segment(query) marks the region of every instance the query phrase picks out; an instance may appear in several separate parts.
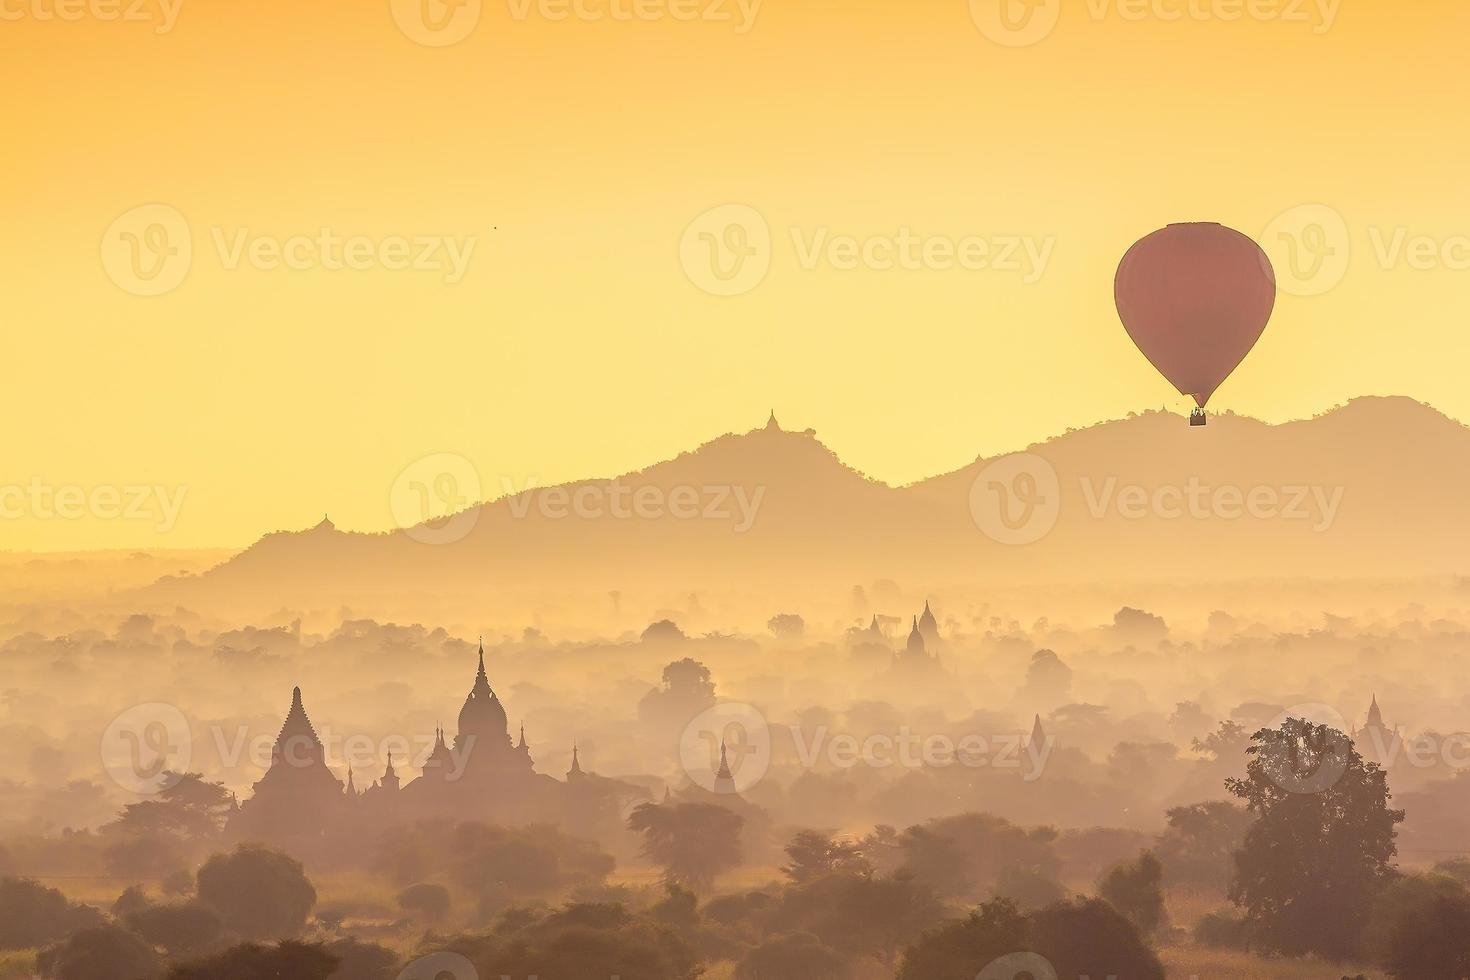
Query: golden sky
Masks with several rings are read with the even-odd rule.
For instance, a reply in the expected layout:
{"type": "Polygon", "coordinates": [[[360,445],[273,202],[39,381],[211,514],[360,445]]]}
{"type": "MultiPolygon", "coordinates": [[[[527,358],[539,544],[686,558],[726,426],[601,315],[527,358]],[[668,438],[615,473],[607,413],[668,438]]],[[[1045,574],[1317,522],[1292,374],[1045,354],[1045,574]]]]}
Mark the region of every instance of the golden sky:
{"type": "Polygon", "coordinates": [[[1187,405],[1130,344],[1112,309],[1112,273],[1131,242],[1172,220],[1219,220],[1257,238],[1274,258],[1284,290],[1263,341],[1210,405],[1277,420],[1310,415],[1359,394],[1408,394],[1470,419],[1463,326],[1470,308],[1470,209],[1463,53],[1470,8],[1444,0],[1038,0],[974,0],[508,0],[427,12],[446,26],[427,28],[417,1],[232,4],[187,0],[0,0],[5,377],[0,549],[244,545],[266,530],[307,526],[327,511],[341,528],[387,529],[400,474],[430,453],[464,457],[489,497],[527,484],[625,472],[777,414],[788,427],[811,427],[852,466],[903,483],[1131,410],[1187,405]],[[755,248],[753,282],[710,278],[709,242],[755,248]],[[88,499],[68,517],[44,500],[67,487],[88,499]],[[128,517],[99,486],[142,501],[128,517]]]}

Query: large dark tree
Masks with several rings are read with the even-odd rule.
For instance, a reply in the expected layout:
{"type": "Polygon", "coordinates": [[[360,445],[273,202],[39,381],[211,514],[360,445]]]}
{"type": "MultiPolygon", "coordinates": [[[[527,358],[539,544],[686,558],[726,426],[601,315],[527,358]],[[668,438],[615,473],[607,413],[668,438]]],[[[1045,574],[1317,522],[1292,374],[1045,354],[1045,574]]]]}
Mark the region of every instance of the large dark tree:
{"type": "Polygon", "coordinates": [[[165,771],[163,775],[163,788],[154,798],[126,805],[118,818],[104,828],[105,832],[135,835],[164,834],[188,841],[210,840],[217,836],[237,808],[233,795],[220,783],[206,781],[200,773],[178,773],[165,771]]]}
{"type": "Polygon", "coordinates": [[[1016,976],[1111,977],[1120,980],[1164,980],[1164,970],[1135,927],[1107,903],[1096,899],[1057,903],[1024,916],[1011,902],[1000,899],[982,905],[965,920],[950,922],[930,932],[906,951],[896,980],[1013,980],[1016,976]]]}
{"type": "Polygon", "coordinates": [[[1290,717],[1279,729],[1263,729],[1252,736],[1246,777],[1227,780],[1226,786],[1257,817],[1236,857],[1229,895],[1245,912],[1256,944],[1268,950],[1293,955],[1315,953],[1342,961],[1356,952],[1374,900],[1393,875],[1396,824],[1403,820],[1403,812],[1390,809],[1385,773],[1375,764],[1365,763],[1345,735],[1329,727],[1290,717]]]}
{"type": "Polygon", "coordinates": [[[1470,975],[1470,894],[1459,881],[1436,875],[1401,878],[1386,888],[1375,902],[1365,942],[1366,952],[1393,976],[1402,980],[1461,980],[1470,975]]]}
{"type": "Polygon", "coordinates": [[[0,950],[29,948],[43,946],[61,939],[74,930],[103,924],[104,918],[98,911],[86,906],[72,905],[61,892],[29,879],[2,878],[0,882],[0,950]]]}
{"type": "Polygon", "coordinates": [[[208,951],[222,936],[223,925],[219,916],[212,908],[200,902],[152,905],[132,912],[125,917],[126,924],[151,944],[164,949],[174,958],[198,955],[208,951]]]}
{"type": "Polygon", "coordinates": [[[1118,980],[1164,980],[1163,968],[1134,925],[1107,903],[1098,899],[1081,899],[1050,906],[1031,915],[1032,928],[1031,937],[1036,949],[1046,957],[1059,977],[1114,977],[1118,980]]]}
{"type": "Polygon", "coordinates": [[[787,890],[777,915],[780,926],[813,933],[827,945],[851,956],[871,956],[886,964],[891,964],[898,952],[942,918],[944,910],[931,887],[904,872],[888,878],[851,874],[833,874],[787,890]]]}
{"type": "Polygon", "coordinates": [[[665,879],[699,890],[708,888],[717,875],[738,865],[741,857],[740,832],[745,819],[740,815],[715,804],[684,803],[663,805],[646,803],[636,808],[629,818],[628,827],[644,836],[644,854],[664,868],[665,879]]]}
{"type": "Polygon", "coordinates": [[[316,901],[316,893],[299,862],[285,854],[256,845],[243,845],[230,854],[214,854],[197,874],[197,893],[200,901],[216,910],[227,927],[248,939],[277,939],[293,937],[300,934],[316,901]]]}
{"type": "Polygon", "coordinates": [[[848,980],[854,973],[852,962],[845,956],[825,945],[816,937],[806,933],[789,933],[771,937],[741,958],[736,967],[735,974],[736,980],[848,980]]]}
{"type": "Polygon", "coordinates": [[[854,843],[834,840],[830,834],[811,830],[797,832],[784,850],[791,862],[781,869],[794,883],[802,884],[833,873],[851,873],[865,875],[872,873],[872,867],[864,858],[858,845],[854,843]]]}
{"type": "Polygon", "coordinates": [[[1145,851],[1135,861],[1117,865],[1105,872],[1099,881],[1099,895],[1148,935],[1155,932],[1165,924],[1165,903],[1162,884],[1162,865],[1152,852],[1145,851]]]}
{"type": "Polygon", "coordinates": [[[1060,865],[1054,847],[1058,832],[1048,827],[1025,829],[997,816],[981,813],[967,813],[932,820],[905,830],[901,838],[905,868],[944,895],[977,898],[993,890],[1002,870],[1024,871],[1052,879],[1057,877],[1060,865]]]}
{"type": "Polygon", "coordinates": [[[1245,808],[1225,801],[1211,801],[1188,806],[1176,807],[1167,811],[1168,829],[1160,836],[1156,852],[1164,868],[1165,881],[1172,883],[1203,885],[1223,889],[1228,886],[1235,852],[1242,846],[1247,831],[1254,818],[1245,808]]]}
{"type": "Polygon", "coordinates": [[[241,944],[214,955],[174,966],[167,975],[167,980],[287,980],[329,980],[338,966],[340,959],[319,945],[287,941],[273,947],[252,943],[241,944]]]}
{"type": "Polygon", "coordinates": [[[58,980],[152,980],[162,974],[164,967],[163,959],[141,938],[130,931],[117,926],[107,925],[82,929],[69,936],[60,944],[44,951],[38,956],[37,967],[43,975],[58,980]]]}
{"type": "Polygon", "coordinates": [[[537,976],[543,980],[586,980],[591,977],[617,976],[625,980],[693,980],[701,970],[697,955],[680,933],[616,904],[581,904],[567,906],[554,912],[520,909],[503,917],[494,932],[462,937],[447,944],[450,951],[469,958],[481,978],[537,976]]]}

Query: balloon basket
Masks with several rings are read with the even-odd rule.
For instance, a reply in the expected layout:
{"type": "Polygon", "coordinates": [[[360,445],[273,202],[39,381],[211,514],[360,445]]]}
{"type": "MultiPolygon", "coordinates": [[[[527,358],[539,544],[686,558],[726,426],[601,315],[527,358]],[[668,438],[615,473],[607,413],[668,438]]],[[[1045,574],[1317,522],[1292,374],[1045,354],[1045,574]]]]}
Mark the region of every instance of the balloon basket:
{"type": "Polygon", "coordinates": [[[1205,426],[1207,423],[1207,416],[1203,414],[1195,414],[1190,417],[1189,422],[1190,426],[1205,426]]]}

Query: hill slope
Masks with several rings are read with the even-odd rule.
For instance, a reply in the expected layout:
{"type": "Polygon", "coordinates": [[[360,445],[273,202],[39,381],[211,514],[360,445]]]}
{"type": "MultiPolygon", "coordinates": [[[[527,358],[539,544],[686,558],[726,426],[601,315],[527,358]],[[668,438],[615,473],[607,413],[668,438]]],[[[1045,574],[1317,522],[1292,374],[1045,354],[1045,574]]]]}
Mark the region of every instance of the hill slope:
{"type": "Polygon", "coordinates": [[[202,577],[163,580],[148,593],[156,600],[197,606],[238,593],[271,606],[340,601],[347,597],[526,592],[605,595],[611,589],[757,589],[763,592],[841,588],[878,577],[1000,583],[1286,577],[1405,576],[1460,572],[1470,565],[1470,526],[1464,507],[1470,480],[1470,429],[1417,402],[1400,398],[1363,398],[1314,419],[1275,425],[1237,416],[1214,416],[1206,428],[1190,428],[1180,417],[1154,412],[1069,432],[1019,455],[979,460],[960,470],[898,489],[866,478],[842,462],[813,435],[768,428],[722,437],[679,457],[621,477],[531,490],[479,506],[459,519],[469,531],[449,543],[425,544],[424,528],[381,534],[344,533],[326,524],[303,532],[272,534],[202,577]],[[1004,500],[1011,526],[997,522],[996,500],[1004,500]]]}

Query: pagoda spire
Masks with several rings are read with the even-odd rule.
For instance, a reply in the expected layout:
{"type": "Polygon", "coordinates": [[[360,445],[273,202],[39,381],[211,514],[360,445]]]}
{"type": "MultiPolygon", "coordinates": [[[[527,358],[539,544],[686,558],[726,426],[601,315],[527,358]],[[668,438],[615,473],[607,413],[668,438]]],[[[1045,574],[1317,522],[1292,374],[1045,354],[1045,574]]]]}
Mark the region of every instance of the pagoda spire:
{"type": "Polygon", "coordinates": [[[926,647],[924,637],[920,629],[918,617],[914,616],[912,622],[911,632],[906,643],[906,652],[910,655],[921,655],[926,653],[926,647]]]}
{"type": "Polygon", "coordinates": [[[292,693],[292,703],[285,718],[272,752],[272,765],[287,762],[296,765],[324,762],[324,748],[304,709],[300,686],[295,686],[292,693]]]}
{"type": "Polygon", "coordinates": [[[1365,727],[1370,728],[1382,728],[1386,727],[1382,717],[1381,710],[1376,699],[1376,692],[1372,698],[1365,727]]]}
{"type": "Polygon", "coordinates": [[[737,789],[733,775],[728,763],[726,743],[722,740],[720,750],[720,763],[715,775],[713,789],[715,793],[723,795],[736,795],[737,789]]]}
{"type": "Polygon", "coordinates": [[[1045,746],[1046,737],[1039,713],[1035,715],[1033,727],[1027,746],[1034,747],[1038,750],[1045,746]]]}

